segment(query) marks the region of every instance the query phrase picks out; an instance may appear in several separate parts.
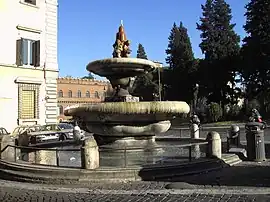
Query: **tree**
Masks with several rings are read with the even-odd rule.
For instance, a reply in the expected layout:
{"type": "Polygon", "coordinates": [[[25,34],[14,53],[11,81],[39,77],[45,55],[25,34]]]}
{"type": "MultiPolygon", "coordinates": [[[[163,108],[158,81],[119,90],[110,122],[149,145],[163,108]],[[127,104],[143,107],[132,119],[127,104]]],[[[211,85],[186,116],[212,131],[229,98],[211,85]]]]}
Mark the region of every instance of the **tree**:
{"type": "Polygon", "coordinates": [[[167,55],[166,59],[165,59],[167,64],[168,64],[170,69],[174,69],[176,67],[177,63],[176,51],[177,47],[176,45],[179,40],[179,35],[177,35],[178,31],[178,27],[177,27],[176,23],[173,23],[173,27],[172,28],[169,36],[168,39],[169,40],[168,47],[165,51],[167,55]]]}
{"type": "Polygon", "coordinates": [[[270,64],[270,5],[269,0],[251,0],[246,6],[246,24],[243,26],[248,35],[243,39],[243,44],[241,52],[242,60],[242,70],[241,72],[245,82],[248,95],[247,98],[250,100],[257,97],[260,98],[262,106],[268,105],[266,98],[269,97],[269,92],[268,90],[270,86],[270,72],[269,70],[270,64]]]}
{"type": "Polygon", "coordinates": [[[94,79],[94,77],[90,71],[88,74],[88,76],[85,76],[81,78],[83,79],[94,79]]]}
{"type": "MultiPolygon", "coordinates": [[[[134,86],[132,90],[132,94],[134,95],[142,98],[142,100],[146,101],[150,101],[154,100],[155,95],[158,94],[158,85],[153,79],[153,73],[151,72],[148,73],[143,75],[138,76],[135,81],[134,84],[134,86]]],[[[147,55],[144,48],[142,44],[139,43],[137,53],[137,58],[146,59],[147,59],[147,55]]]]}
{"type": "Polygon", "coordinates": [[[200,24],[197,23],[197,29],[201,31],[201,37],[202,41],[199,45],[205,57],[204,61],[201,64],[201,69],[202,75],[206,78],[202,81],[204,89],[207,89],[207,95],[210,101],[216,102],[220,102],[220,101],[224,104],[229,101],[225,98],[234,96],[234,90],[232,90],[235,85],[235,79],[237,71],[237,67],[236,63],[240,48],[239,44],[240,38],[234,31],[235,24],[231,24],[231,20],[232,18],[230,6],[223,0],[206,0],[205,5],[202,5],[203,15],[200,19],[200,24]],[[232,87],[227,86],[229,81],[232,85],[232,87]]]}
{"type": "Polygon", "coordinates": [[[146,59],[148,59],[144,48],[142,44],[140,42],[138,45],[137,56],[137,58],[146,59]]]}
{"type": "Polygon", "coordinates": [[[191,45],[190,39],[188,35],[187,30],[184,26],[182,22],[180,22],[180,26],[178,28],[175,23],[174,23],[168,38],[169,40],[168,47],[165,51],[167,55],[166,61],[169,65],[170,71],[170,76],[167,84],[169,85],[168,98],[171,100],[181,100],[190,101],[192,98],[192,94],[191,90],[193,87],[193,83],[194,83],[192,74],[194,71],[194,67],[195,61],[194,56],[191,45]]]}

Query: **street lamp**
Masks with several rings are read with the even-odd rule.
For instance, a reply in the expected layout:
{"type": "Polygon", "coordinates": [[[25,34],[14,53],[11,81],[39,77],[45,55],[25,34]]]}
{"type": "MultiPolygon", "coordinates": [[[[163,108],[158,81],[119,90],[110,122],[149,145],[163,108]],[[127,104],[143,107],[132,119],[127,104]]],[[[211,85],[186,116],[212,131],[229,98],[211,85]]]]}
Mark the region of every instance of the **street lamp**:
{"type": "Polygon", "coordinates": [[[192,106],[193,110],[193,114],[194,112],[196,115],[197,103],[198,96],[199,90],[199,84],[196,83],[193,89],[193,108],[192,106]]]}

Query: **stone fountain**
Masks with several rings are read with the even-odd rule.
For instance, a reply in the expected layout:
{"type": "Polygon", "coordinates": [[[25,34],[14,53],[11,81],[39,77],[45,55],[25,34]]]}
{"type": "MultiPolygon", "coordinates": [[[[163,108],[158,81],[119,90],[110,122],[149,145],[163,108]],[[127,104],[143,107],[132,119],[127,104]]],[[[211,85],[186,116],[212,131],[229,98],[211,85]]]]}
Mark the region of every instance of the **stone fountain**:
{"type": "Polygon", "coordinates": [[[127,39],[122,22],[116,35],[116,40],[113,46],[113,58],[99,60],[92,62],[87,65],[87,70],[93,73],[108,79],[114,89],[114,95],[105,99],[105,102],[96,104],[86,104],[73,106],[65,110],[65,115],[71,116],[79,121],[80,126],[93,133],[96,140],[99,146],[109,148],[116,152],[123,151],[125,148],[144,151],[154,149],[156,145],[155,142],[155,134],[164,133],[171,127],[171,121],[175,116],[189,113],[190,107],[186,102],[176,101],[164,101],[140,102],[139,97],[131,96],[130,90],[137,76],[153,71],[157,67],[155,63],[149,60],[134,58],[130,58],[130,41],[127,39]]]}

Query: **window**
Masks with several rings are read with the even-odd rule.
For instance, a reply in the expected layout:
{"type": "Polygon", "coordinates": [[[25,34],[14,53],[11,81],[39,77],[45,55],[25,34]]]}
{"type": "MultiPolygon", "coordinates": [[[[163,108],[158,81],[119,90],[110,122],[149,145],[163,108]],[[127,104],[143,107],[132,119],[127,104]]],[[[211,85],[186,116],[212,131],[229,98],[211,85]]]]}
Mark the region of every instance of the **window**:
{"type": "Polygon", "coordinates": [[[58,92],[58,97],[63,97],[63,92],[64,91],[60,90],[58,92]]]}
{"type": "Polygon", "coordinates": [[[86,93],[86,97],[89,98],[90,98],[90,92],[88,90],[86,93]]]}
{"type": "Polygon", "coordinates": [[[62,115],[64,111],[63,108],[63,106],[61,104],[59,107],[59,114],[62,115]]]}
{"type": "Polygon", "coordinates": [[[78,98],[81,98],[81,92],[82,91],[78,90],[77,95],[78,98]]]}
{"type": "Polygon", "coordinates": [[[96,90],[95,93],[95,98],[99,98],[99,94],[96,90]]]}
{"type": "Polygon", "coordinates": [[[19,107],[18,105],[19,113],[19,119],[38,119],[39,117],[39,85],[33,84],[19,84],[19,107]]]}
{"type": "Polygon", "coordinates": [[[68,97],[71,98],[72,96],[72,91],[70,89],[68,92],[68,97]]]}
{"type": "Polygon", "coordinates": [[[25,3],[30,3],[28,4],[36,5],[36,0],[24,0],[25,3]]]}
{"type": "Polygon", "coordinates": [[[36,67],[40,66],[40,41],[36,41],[22,38],[22,39],[17,40],[16,49],[17,50],[16,63],[19,66],[26,65],[30,65],[36,67]]]}

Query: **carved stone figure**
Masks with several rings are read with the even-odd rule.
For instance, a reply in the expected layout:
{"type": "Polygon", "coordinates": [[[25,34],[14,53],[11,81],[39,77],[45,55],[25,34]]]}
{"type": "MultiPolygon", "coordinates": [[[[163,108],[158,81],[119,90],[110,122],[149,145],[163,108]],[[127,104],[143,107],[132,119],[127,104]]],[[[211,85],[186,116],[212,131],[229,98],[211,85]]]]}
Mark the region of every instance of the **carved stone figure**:
{"type": "Polygon", "coordinates": [[[114,44],[113,45],[114,50],[113,52],[113,56],[114,58],[129,57],[131,52],[130,45],[130,40],[127,40],[127,39],[126,35],[124,31],[123,23],[121,21],[121,24],[119,28],[118,33],[116,35],[116,39],[114,44]]]}

